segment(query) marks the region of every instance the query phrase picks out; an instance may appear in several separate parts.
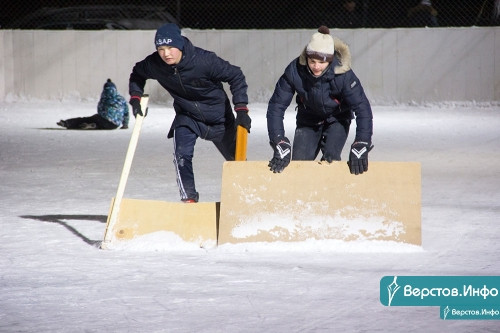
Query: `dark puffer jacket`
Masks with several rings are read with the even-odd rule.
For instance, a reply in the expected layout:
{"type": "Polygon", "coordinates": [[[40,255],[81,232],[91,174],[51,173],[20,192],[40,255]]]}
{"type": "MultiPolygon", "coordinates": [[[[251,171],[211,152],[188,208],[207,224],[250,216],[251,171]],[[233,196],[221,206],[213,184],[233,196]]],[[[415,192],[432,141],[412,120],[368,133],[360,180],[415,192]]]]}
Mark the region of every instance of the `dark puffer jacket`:
{"type": "Polygon", "coordinates": [[[283,122],[284,114],[297,92],[297,126],[313,126],[344,119],[353,119],[354,114],[356,118],[356,141],[362,141],[371,143],[371,139],[373,130],[372,113],[371,107],[359,80],[351,69],[351,56],[348,46],[338,38],[334,38],[335,52],[334,61],[320,77],[314,77],[307,66],[307,60],[304,49],[301,55],[290,63],[276,85],[275,90],[269,102],[267,113],[268,131],[270,140],[285,135],[283,122]]]}
{"type": "Polygon", "coordinates": [[[220,58],[214,53],[194,46],[187,38],[183,37],[185,41],[182,58],[178,65],[172,66],[165,63],[156,51],[135,65],[129,79],[129,91],[130,95],[142,96],[147,79],[154,79],[171,94],[174,99],[174,107],[176,115],[172,128],[179,126],[188,126],[202,138],[210,139],[223,133],[225,123],[234,121],[234,117],[228,97],[223,88],[222,82],[227,82],[230,88],[233,104],[248,104],[247,87],[245,77],[240,68],[220,58]]]}

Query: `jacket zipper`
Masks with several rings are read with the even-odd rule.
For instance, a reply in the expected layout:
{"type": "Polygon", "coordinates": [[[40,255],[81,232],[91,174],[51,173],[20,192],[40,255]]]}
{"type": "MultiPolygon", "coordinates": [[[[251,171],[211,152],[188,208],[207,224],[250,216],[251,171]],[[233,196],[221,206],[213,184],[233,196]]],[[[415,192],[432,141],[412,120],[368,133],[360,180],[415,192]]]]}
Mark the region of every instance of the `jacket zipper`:
{"type": "MultiPolygon", "coordinates": [[[[181,77],[177,67],[175,67],[174,72],[178,77],[181,88],[182,88],[186,95],[188,94],[185,88],[181,79],[181,77]]],[[[200,117],[205,124],[206,122],[206,120],[204,116],[199,107],[199,106],[198,102],[194,101],[195,108],[200,116],[200,117]]]]}

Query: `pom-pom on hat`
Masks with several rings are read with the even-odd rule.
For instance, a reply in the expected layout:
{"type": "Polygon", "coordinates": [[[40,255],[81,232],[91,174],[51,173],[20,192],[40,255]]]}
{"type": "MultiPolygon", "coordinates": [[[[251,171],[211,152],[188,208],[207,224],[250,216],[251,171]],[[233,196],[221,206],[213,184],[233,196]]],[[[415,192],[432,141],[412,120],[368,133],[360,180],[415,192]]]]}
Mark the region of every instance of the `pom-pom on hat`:
{"type": "Polygon", "coordinates": [[[320,26],[318,32],[314,33],[309,43],[306,48],[306,53],[307,57],[323,61],[332,62],[334,57],[334,42],[333,38],[330,34],[329,28],[325,26],[320,26]]]}
{"type": "Polygon", "coordinates": [[[155,44],[156,48],[163,46],[167,46],[174,47],[180,50],[183,50],[184,44],[184,39],[181,34],[180,28],[176,24],[172,23],[169,23],[162,26],[156,31],[155,38],[155,44]]]}

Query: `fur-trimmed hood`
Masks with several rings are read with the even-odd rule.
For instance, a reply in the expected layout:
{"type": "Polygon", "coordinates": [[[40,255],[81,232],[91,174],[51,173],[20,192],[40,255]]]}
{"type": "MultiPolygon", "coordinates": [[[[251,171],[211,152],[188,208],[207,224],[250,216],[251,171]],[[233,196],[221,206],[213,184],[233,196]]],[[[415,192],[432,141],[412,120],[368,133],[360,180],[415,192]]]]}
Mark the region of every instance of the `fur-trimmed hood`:
{"type": "MultiPolygon", "coordinates": [[[[333,62],[334,66],[334,74],[343,74],[351,69],[351,56],[349,46],[343,41],[337,37],[333,37],[334,41],[334,45],[335,55],[333,62]]],[[[305,66],[307,65],[306,46],[303,50],[299,57],[299,64],[305,66]]]]}

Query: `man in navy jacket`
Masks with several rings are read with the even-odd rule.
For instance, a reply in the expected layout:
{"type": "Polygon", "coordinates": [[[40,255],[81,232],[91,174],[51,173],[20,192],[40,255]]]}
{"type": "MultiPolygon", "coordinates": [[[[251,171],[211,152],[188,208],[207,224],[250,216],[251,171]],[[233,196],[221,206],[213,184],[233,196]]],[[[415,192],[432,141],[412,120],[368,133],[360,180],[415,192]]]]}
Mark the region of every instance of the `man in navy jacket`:
{"type": "Polygon", "coordinates": [[[143,115],[140,104],[140,100],[147,79],[154,79],[171,94],[176,115],[167,137],[174,139],[174,162],[182,202],[198,202],[200,196],[196,190],[192,163],[195,141],[199,138],[212,141],[226,160],[235,160],[236,126],[241,125],[250,132],[251,122],[248,111],[247,83],[241,69],[220,58],[214,53],[194,46],[181,32],[177,25],[170,23],[164,25],[157,30],[155,37],[156,51],[135,65],[130,76],[129,83],[130,102],[134,116],[138,114],[143,115]],[[236,115],[235,119],[229,98],[223,88],[223,82],[228,82],[236,115]]]}

